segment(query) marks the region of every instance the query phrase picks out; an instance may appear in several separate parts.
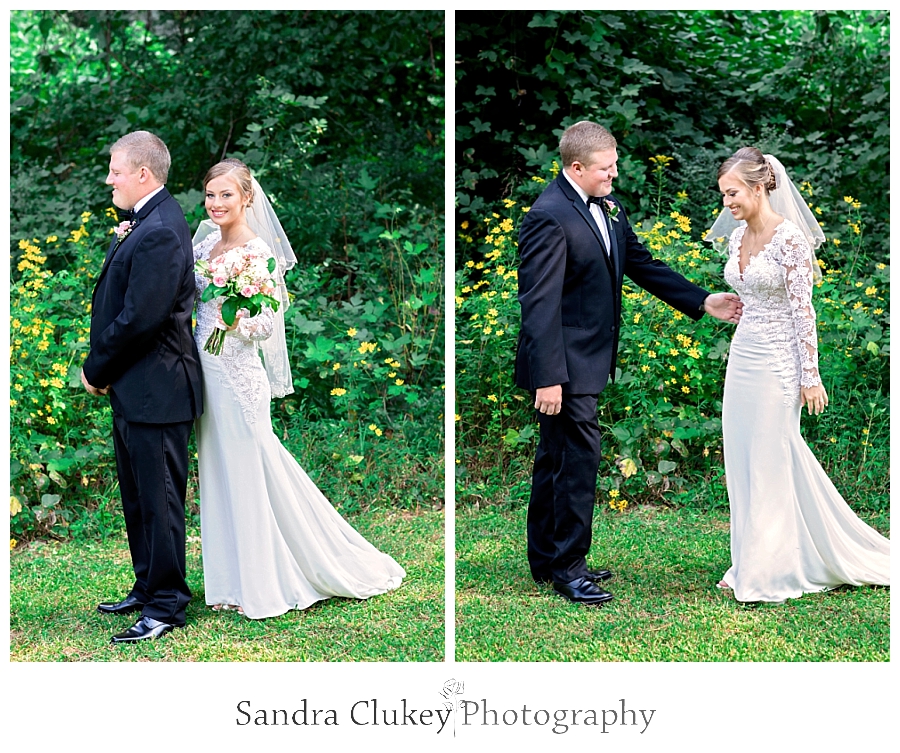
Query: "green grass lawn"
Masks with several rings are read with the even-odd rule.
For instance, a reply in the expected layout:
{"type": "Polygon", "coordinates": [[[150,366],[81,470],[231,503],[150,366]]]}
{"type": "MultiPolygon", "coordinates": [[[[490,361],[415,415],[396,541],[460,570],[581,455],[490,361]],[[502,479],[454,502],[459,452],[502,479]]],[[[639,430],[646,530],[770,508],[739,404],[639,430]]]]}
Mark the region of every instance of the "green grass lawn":
{"type": "Polygon", "coordinates": [[[238,614],[213,612],[204,601],[199,531],[190,531],[187,555],[188,582],[194,596],[187,609],[187,626],[156,641],[127,646],[110,646],[110,635],[131,626],[136,616],[103,616],[96,611],[97,602],[124,597],[134,578],[124,532],[101,542],[33,543],[10,555],[10,661],[442,661],[444,650],[444,622],[443,513],[431,512],[415,515],[397,512],[370,512],[349,521],[375,545],[392,555],[408,574],[399,590],[367,600],[329,599],[307,609],[264,620],[249,620],[238,614]]]}
{"type": "MultiPolygon", "coordinates": [[[[456,516],[456,660],[467,661],[889,661],[889,588],[843,588],[788,601],[783,605],[742,605],[714,586],[730,564],[728,512],[644,507],[617,513],[603,509],[595,512],[591,566],[611,568],[616,578],[606,585],[616,598],[601,608],[571,604],[554,593],[551,586],[538,586],[531,580],[526,560],[525,507],[514,510],[458,510],[456,516]]],[[[889,530],[886,517],[866,521],[883,532],[889,530]]]]}

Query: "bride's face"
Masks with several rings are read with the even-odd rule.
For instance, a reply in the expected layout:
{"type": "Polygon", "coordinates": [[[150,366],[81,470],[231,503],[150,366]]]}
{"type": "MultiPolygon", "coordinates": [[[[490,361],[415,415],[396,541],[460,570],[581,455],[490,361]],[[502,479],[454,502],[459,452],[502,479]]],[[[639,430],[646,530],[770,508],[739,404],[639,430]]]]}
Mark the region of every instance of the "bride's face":
{"type": "Polygon", "coordinates": [[[723,204],[726,210],[730,211],[735,219],[747,221],[759,213],[760,205],[760,191],[754,191],[732,172],[728,172],[718,181],[720,190],[723,196],[723,204]]]}
{"type": "Polygon", "coordinates": [[[220,227],[225,227],[244,222],[246,208],[249,200],[243,196],[237,181],[228,175],[224,175],[210,180],[206,187],[205,208],[211,220],[220,227]]]}

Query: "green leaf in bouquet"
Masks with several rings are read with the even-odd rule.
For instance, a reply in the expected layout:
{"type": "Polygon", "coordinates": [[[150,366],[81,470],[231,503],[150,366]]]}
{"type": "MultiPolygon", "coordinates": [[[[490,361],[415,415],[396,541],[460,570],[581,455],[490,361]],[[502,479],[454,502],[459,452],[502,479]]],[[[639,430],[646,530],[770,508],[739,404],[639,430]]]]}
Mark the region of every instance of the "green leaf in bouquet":
{"type": "Polygon", "coordinates": [[[210,284],[206,287],[201,295],[201,300],[204,302],[208,302],[214,298],[226,293],[226,288],[210,284]]]}
{"type": "Polygon", "coordinates": [[[233,325],[236,317],[236,313],[239,307],[239,301],[235,298],[229,298],[222,304],[221,315],[223,320],[229,327],[233,325]]]}
{"type": "Polygon", "coordinates": [[[267,263],[267,267],[270,274],[274,273],[276,265],[276,261],[274,257],[270,257],[267,263]]]}

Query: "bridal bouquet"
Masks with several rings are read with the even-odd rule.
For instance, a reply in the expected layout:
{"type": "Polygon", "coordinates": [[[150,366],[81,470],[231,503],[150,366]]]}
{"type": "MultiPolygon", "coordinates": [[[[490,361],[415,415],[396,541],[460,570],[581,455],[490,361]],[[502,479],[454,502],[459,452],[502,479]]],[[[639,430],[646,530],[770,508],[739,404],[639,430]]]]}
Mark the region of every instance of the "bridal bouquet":
{"type": "MultiPolygon", "coordinates": [[[[195,264],[195,271],[210,282],[200,296],[203,303],[219,297],[224,299],[221,308],[221,318],[229,327],[234,324],[240,310],[247,316],[256,316],[263,306],[268,306],[276,312],[281,302],[275,297],[276,287],[274,276],[276,260],[252,248],[240,247],[227,251],[211,260],[200,259],[195,264]]],[[[225,330],[217,327],[205,342],[204,350],[214,355],[220,355],[225,341],[225,330]]]]}

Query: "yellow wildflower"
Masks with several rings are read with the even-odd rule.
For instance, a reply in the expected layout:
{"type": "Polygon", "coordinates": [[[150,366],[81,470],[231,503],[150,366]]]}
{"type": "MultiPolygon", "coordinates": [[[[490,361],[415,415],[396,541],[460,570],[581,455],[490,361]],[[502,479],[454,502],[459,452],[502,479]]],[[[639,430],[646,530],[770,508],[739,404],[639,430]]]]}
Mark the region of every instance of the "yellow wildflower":
{"type": "Polygon", "coordinates": [[[357,334],[357,332],[356,328],[351,327],[351,328],[347,330],[347,335],[352,338],[353,337],[357,334]]]}
{"type": "Polygon", "coordinates": [[[347,390],[343,388],[335,388],[331,390],[330,394],[333,396],[342,396],[346,394],[347,390]]]}

